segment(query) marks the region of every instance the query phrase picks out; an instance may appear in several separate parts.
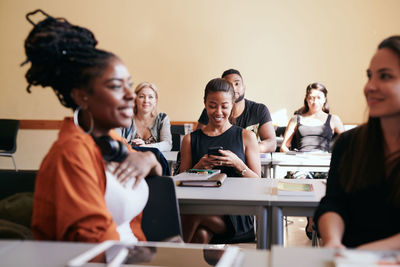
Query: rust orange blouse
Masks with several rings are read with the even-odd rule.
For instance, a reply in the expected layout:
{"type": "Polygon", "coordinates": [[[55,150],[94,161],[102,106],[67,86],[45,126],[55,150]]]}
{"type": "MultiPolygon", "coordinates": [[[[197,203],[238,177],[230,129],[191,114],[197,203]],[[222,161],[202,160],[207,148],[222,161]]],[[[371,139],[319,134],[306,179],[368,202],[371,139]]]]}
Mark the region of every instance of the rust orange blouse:
{"type": "MultiPolygon", "coordinates": [[[[91,242],[101,242],[107,240],[119,240],[119,235],[110,213],[107,209],[104,197],[106,184],[105,165],[100,151],[91,136],[86,134],[75,126],[71,118],[66,118],[59,133],[58,139],[52,146],[42,163],[38,172],[35,185],[34,204],[32,222],[32,230],[36,240],[53,240],[91,242]]],[[[142,213],[131,221],[130,225],[135,236],[141,241],[147,240],[141,228],[141,221],[142,213]]],[[[110,130],[110,136],[114,139],[123,141],[119,135],[110,130]]]]}

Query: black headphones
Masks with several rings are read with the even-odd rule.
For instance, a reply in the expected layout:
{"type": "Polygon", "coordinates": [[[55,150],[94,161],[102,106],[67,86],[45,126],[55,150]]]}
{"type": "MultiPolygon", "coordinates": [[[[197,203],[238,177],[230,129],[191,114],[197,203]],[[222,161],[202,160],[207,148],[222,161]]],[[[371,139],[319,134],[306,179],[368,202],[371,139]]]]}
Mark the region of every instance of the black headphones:
{"type": "Polygon", "coordinates": [[[125,144],[120,141],[115,140],[110,137],[110,136],[107,135],[105,136],[98,137],[92,136],[94,140],[99,148],[102,154],[104,160],[108,162],[121,162],[125,160],[125,159],[128,155],[128,149],[125,144]]]}

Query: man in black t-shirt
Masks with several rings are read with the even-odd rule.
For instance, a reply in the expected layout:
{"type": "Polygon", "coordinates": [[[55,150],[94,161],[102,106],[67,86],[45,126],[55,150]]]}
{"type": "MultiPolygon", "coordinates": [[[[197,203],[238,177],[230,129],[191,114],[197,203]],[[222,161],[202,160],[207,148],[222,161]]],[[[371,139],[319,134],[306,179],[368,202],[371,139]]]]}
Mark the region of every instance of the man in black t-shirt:
{"type": "MultiPolygon", "coordinates": [[[[235,95],[235,104],[232,113],[234,124],[241,127],[255,132],[259,140],[260,153],[270,152],[274,152],[276,148],[276,139],[275,132],[270,114],[268,108],[263,104],[254,102],[244,98],[245,88],[242,77],[239,71],[234,69],[228,69],[222,75],[222,77],[233,84],[235,95]]],[[[205,109],[204,109],[199,119],[197,128],[200,129],[204,127],[208,124],[208,117],[205,109]]]]}

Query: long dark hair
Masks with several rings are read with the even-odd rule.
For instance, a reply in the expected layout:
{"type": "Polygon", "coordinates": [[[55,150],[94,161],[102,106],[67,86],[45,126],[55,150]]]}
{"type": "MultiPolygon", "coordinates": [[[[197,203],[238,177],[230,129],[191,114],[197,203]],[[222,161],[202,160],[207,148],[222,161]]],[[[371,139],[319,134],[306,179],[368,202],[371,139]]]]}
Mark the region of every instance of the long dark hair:
{"type": "MultiPolygon", "coordinates": [[[[384,150],[384,139],[381,126],[380,119],[378,118],[369,117],[368,122],[355,129],[352,138],[348,147],[344,153],[339,167],[341,184],[344,186],[346,192],[356,192],[372,185],[378,185],[384,182],[388,183],[390,192],[388,197],[398,206],[400,206],[400,151],[395,152],[385,157],[384,150]]],[[[379,44],[378,49],[389,49],[395,53],[400,61],[400,36],[393,36],[384,40],[379,44]]]]}
{"type": "Polygon", "coordinates": [[[326,100],[322,109],[324,112],[329,114],[329,107],[327,97],[328,92],[326,88],[323,84],[316,82],[309,84],[306,88],[306,92],[304,100],[304,104],[303,107],[296,111],[295,110],[295,114],[304,114],[308,112],[309,110],[308,101],[307,103],[307,98],[311,92],[313,90],[317,90],[323,93],[325,97],[326,100]]]}
{"type": "Polygon", "coordinates": [[[71,92],[73,88],[82,89],[86,88],[89,89],[93,78],[101,75],[108,65],[111,58],[117,58],[114,54],[102,50],[96,49],[97,41],[93,33],[89,30],[85,28],[71,24],[65,19],[52,17],[41,10],[36,10],[25,15],[27,19],[34,27],[25,40],[25,50],[27,58],[21,65],[24,65],[30,62],[31,65],[25,76],[28,83],[27,90],[30,94],[30,89],[32,85],[39,85],[43,87],[52,87],[62,105],[69,108],[75,109],[77,106],[71,97],[71,92]],[[30,17],[38,12],[42,13],[46,18],[38,23],[33,23],[30,17]]]}

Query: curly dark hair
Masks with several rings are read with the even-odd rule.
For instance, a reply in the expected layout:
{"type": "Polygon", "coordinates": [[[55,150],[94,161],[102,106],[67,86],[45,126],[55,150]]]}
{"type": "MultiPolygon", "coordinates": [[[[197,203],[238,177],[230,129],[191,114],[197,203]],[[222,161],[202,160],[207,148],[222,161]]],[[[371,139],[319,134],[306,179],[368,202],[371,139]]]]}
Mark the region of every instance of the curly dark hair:
{"type": "Polygon", "coordinates": [[[90,88],[93,78],[100,76],[109,64],[111,58],[117,58],[114,54],[96,48],[97,42],[93,33],[88,29],[75,25],[70,24],[65,18],[55,18],[47,14],[41,10],[36,10],[25,15],[27,19],[34,27],[25,40],[25,50],[27,58],[21,65],[24,65],[30,61],[31,65],[25,76],[28,83],[27,90],[30,94],[30,89],[32,85],[40,85],[43,87],[51,86],[55,92],[62,105],[69,108],[75,109],[77,106],[71,97],[71,90],[75,88],[80,89],[90,88]],[[38,23],[33,23],[30,17],[39,12],[47,17],[38,23]]]}
{"type": "Polygon", "coordinates": [[[221,78],[225,78],[227,76],[232,74],[236,74],[239,75],[243,82],[243,79],[241,74],[238,70],[234,69],[227,69],[229,70],[225,70],[221,76],[221,78]]]}

